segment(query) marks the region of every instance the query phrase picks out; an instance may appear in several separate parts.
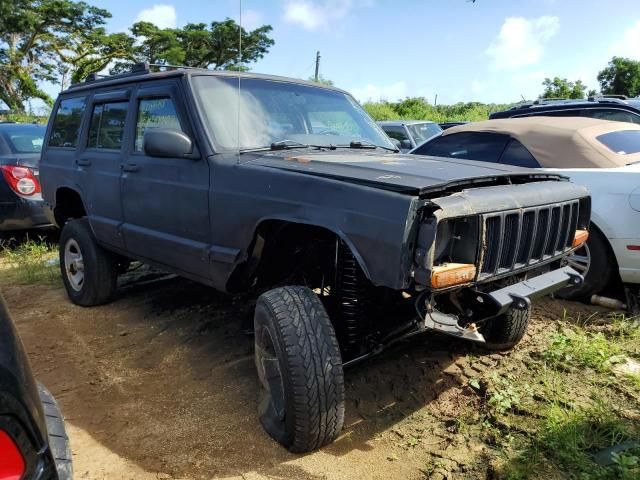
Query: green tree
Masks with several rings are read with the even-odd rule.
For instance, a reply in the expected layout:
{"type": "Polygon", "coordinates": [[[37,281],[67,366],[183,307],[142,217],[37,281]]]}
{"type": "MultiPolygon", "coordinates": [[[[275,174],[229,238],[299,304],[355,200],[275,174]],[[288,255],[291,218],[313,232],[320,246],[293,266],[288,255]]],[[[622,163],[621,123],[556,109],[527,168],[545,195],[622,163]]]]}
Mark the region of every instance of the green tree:
{"type": "Polygon", "coordinates": [[[587,86],[583,84],[581,80],[578,80],[574,82],[569,81],[565,78],[555,77],[552,79],[546,77],[542,83],[542,85],[546,88],[540,98],[558,98],[581,99],[585,98],[585,93],[587,89],[587,86]]]}
{"type": "Polygon", "coordinates": [[[631,97],[640,95],[640,62],[626,58],[618,57],[613,57],[605,69],[599,72],[597,78],[600,84],[602,94],[626,95],[631,97]]]}
{"type": "Polygon", "coordinates": [[[172,28],[162,29],[149,22],[136,22],[131,29],[131,33],[137,41],[127,62],[120,62],[113,70],[117,72],[127,69],[131,62],[139,62],[146,61],[150,63],[229,70],[247,70],[246,65],[264,57],[275,41],[268,36],[273,27],[265,25],[248,32],[233,20],[228,18],[221,22],[189,24],[182,28],[172,28]],[[242,40],[242,55],[239,49],[239,32],[242,40]]]}
{"type": "Polygon", "coordinates": [[[38,98],[51,105],[52,99],[38,86],[41,81],[55,82],[58,78],[61,60],[60,52],[70,52],[78,45],[84,45],[110,15],[106,10],[95,7],[83,2],[76,2],[69,0],[1,0],[0,5],[0,99],[12,110],[24,111],[25,104],[29,99],[38,98]]]}
{"type": "Polygon", "coordinates": [[[316,81],[314,76],[310,76],[307,80],[317,83],[321,85],[330,86],[334,86],[334,82],[332,80],[324,78],[321,74],[320,74],[317,81],[316,81]]]}

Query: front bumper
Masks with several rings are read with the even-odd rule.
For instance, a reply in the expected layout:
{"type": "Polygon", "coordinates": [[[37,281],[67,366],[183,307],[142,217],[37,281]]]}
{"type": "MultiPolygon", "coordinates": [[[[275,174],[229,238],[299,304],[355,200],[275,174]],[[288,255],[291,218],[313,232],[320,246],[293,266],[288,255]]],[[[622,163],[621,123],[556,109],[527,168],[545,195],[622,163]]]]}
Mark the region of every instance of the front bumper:
{"type": "MultiPolygon", "coordinates": [[[[576,286],[582,284],[583,277],[570,267],[563,267],[527,280],[490,292],[473,291],[472,297],[475,305],[470,307],[482,312],[483,321],[500,315],[512,308],[524,310],[530,308],[530,300],[544,296],[569,286],[576,286]]],[[[464,327],[459,325],[457,317],[437,311],[434,311],[424,317],[424,328],[438,331],[450,335],[485,344],[485,339],[474,323],[464,327]]]]}
{"type": "Polygon", "coordinates": [[[486,294],[481,294],[485,299],[489,300],[496,309],[495,315],[499,315],[511,308],[524,309],[528,308],[530,304],[530,299],[542,297],[569,286],[574,287],[580,285],[583,280],[582,276],[570,267],[566,266],[559,269],[548,272],[527,280],[494,291],[486,294]]]}

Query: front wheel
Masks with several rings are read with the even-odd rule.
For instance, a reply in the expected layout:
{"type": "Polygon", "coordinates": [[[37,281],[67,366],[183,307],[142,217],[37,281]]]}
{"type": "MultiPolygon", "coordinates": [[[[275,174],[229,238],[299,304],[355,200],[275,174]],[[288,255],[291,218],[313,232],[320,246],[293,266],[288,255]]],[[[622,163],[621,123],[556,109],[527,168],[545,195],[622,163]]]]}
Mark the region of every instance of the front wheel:
{"type": "Polygon", "coordinates": [[[261,423],[269,435],[292,452],[307,452],[321,447],[333,441],[339,434],[344,423],[345,393],[341,354],[333,327],[321,301],[309,288],[298,286],[288,286],[269,291],[260,296],[257,303],[254,320],[255,340],[255,361],[261,388],[260,393],[259,414],[261,423]]]}
{"type": "Polygon", "coordinates": [[[531,308],[529,304],[525,308],[521,309],[511,308],[505,313],[494,318],[487,320],[481,331],[486,340],[485,347],[491,350],[508,350],[514,347],[522,339],[526,332],[531,315],[531,308]]]}

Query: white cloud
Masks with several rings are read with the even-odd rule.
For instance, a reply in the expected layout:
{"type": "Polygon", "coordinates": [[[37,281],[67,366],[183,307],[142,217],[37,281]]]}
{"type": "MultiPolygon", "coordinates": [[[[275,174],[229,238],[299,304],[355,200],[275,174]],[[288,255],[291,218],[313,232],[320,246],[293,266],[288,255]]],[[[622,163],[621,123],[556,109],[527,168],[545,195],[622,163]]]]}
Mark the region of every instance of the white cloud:
{"type": "Polygon", "coordinates": [[[314,30],[331,27],[332,23],[348,15],[355,6],[368,6],[371,2],[368,0],[290,0],[285,3],[284,18],[286,22],[297,24],[308,30],[314,30]]]}
{"type": "Polygon", "coordinates": [[[250,31],[256,29],[264,24],[264,17],[262,13],[256,10],[248,9],[242,11],[242,26],[245,30],[250,31]]]}
{"type": "Polygon", "coordinates": [[[378,101],[382,100],[391,101],[395,101],[403,99],[408,96],[408,88],[406,82],[402,81],[400,81],[387,85],[380,85],[368,84],[362,87],[351,88],[349,91],[359,102],[363,103],[369,101],[378,101]]]}
{"type": "Polygon", "coordinates": [[[537,64],[542,57],[545,44],[556,34],[559,28],[559,18],[552,16],[543,16],[536,19],[528,19],[521,17],[510,17],[506,18],[497,37],[487,49],[486,54],[493,58],[493,66],[498,69],[503,70],[515,69],[526,66],[537,64]]]}
{"type": "Polygon", "coordinates": [[[154,24],[160,28],[175,28],[177,25],[177,16],[175,7],[171,5],[161,4],[155,4],[151,8],[145,9],[139,12],[136,18],[135,22],[142,21],[149,22],[154,24]]]}
{"type": "Polygon", "coordinates": [[[640,20],[625,31],[621,39],[612,45],[610,55],[615,56],[628,57],[633,59],[640,60],[640,20]]]}

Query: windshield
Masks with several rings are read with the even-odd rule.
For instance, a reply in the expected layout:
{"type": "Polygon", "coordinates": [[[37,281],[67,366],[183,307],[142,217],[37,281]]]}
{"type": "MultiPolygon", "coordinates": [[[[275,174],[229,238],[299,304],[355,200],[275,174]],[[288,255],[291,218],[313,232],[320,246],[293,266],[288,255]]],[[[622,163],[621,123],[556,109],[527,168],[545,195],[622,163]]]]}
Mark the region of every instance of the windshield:
{"type": "Polygon", "coordinates": [[[15,125],[5,125],[0,128],[0,134],[8,146],[11,153],[40,153],[43,145],[43,140],[45,133],[46,127],[42,125],[31,125],[17,124],[15,125]]]}
{"type": "Polygon", "coordinates": [[[273,143],[288,141],[320,146],[348,145],[352,142],[368,143],[391,149],[395,147],[367,114],[351,97],[340,92],[312,86],[260,79],[221,78],[212,76],[196,76],[193,80],[197,99],[210,135],[219,146],[225,149],[249,149],[269,147],[273,143]],[[239,102],[238,96],[239,84],[241,93],[239,102]],[[238,123],[238,108],[241,114],[238,123]]]}
{"type": "Polygon", "coordinates": [[[417,146],[421,145],[423,143],[438,134],[442,132],[440,126],[434,123],[422,123],[420,124],[408,124],[407,127],[411,134],[417,146]]]}

